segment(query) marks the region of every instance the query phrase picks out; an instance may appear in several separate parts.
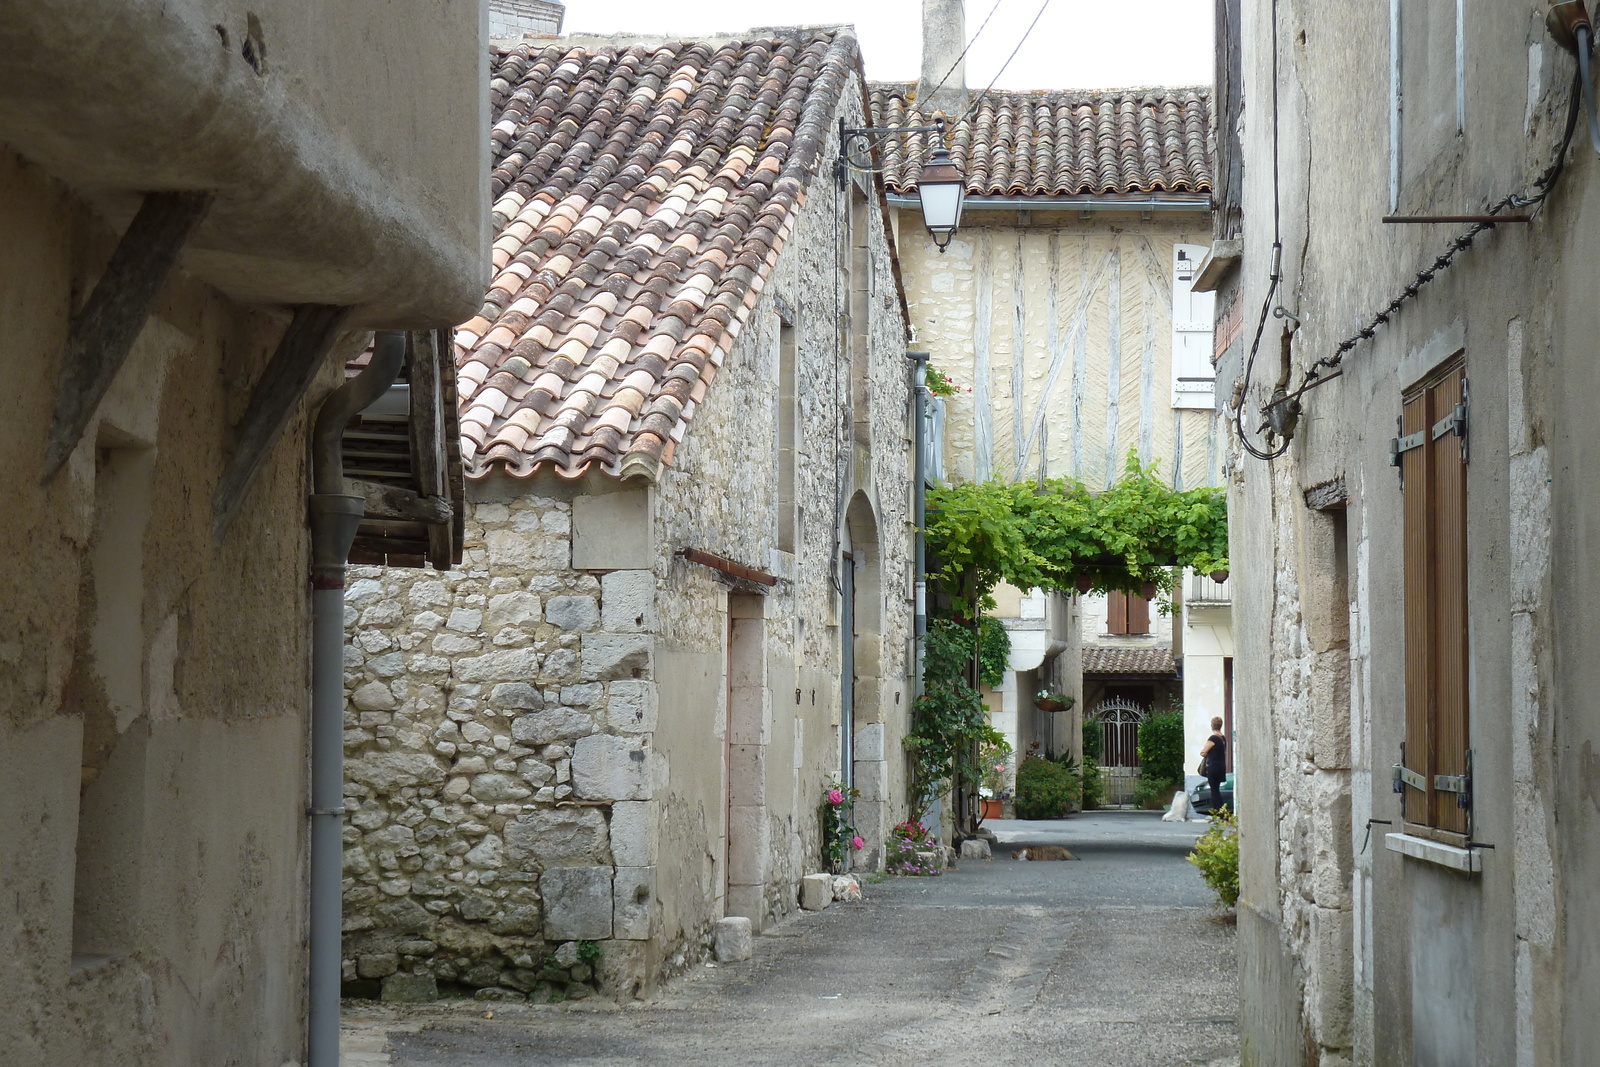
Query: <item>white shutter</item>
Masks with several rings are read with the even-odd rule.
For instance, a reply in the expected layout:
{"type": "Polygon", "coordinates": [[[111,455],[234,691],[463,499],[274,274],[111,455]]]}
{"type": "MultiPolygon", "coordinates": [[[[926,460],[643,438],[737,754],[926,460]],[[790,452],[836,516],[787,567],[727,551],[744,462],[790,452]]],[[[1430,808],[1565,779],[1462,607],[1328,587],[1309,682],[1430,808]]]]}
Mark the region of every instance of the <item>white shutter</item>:
{"type": "Polygon", "coordinates": [[[1207,246],[1179,244],[1173,248],[1172,367],[1173,384],[1172,403],[1173,408],[1213,408],[1214,369],[1212,363],[1214,316],[1214,293],[1193,293],[1192,285],[1200,264],[1208,250],[1207,246]]]}

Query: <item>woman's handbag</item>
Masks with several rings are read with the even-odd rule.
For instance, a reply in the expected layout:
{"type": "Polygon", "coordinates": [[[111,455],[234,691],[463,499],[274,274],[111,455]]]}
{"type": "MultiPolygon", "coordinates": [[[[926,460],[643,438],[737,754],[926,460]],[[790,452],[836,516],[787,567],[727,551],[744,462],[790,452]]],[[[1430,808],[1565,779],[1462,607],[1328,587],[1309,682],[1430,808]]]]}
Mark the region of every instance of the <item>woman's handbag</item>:
{"type": "Polygon", "coordinates": [[[1196,773],[1201,776],[1207,776],[1207,759],[1202,756],[1196,769],[1196,773]]]}

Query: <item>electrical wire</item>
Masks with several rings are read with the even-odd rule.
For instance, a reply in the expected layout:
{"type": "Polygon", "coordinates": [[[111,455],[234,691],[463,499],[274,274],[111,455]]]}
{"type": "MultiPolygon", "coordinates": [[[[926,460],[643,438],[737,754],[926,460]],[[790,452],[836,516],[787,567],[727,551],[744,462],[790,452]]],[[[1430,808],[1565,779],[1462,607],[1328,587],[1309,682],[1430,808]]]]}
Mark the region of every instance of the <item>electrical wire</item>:
{"type": "MultiPolygon", "coordinates": [[[[1339,367],[1345,355],[1363,341],[1368,340],[1426,286],[1452,265],[1456,256],[1471,246],[1479,235],[1496,227],[1496,222],[1476,222],[1454,238],[1432,263],[1418,271],[1412,281],[1362,328],[1338,344],[1331,355],[1319,358],[1303,371],[1300,384],[1295,390],[1273,400],[1261,409],[1264,414],[1275,406],[1297,401],[1299,396],[1334,376],[1321,373],[1339,367]]],[[[1600,129],[1585,70],[1589,65],[1585,56],[1588,32],[1580,28],[1579,45],[1580,65],[1574,75],[1562,137],[1553,161],[1524,191],[1511,192],[1488,207],[1485,214],[1493,216],[1509,209],[1523,209],[1541,204],[1551,195],[1563,174],[1569,149],[1575,132],[1580,104],[1587,113],[1591,134],[1596,150],[1600,154],[1600,129]]]]}
{"type": "MultiPolygon", "coordinates": [[[[984,97],[990,93],[1030,35],[1042,16],[1051,0],[1044,0],[1038,11],[1010,54],[988,86],[977,96],[959,121],[965,121],[974,116],[984,97]]],[[[951,124],[952,130],[955,124],[951,124]]]]}
{"type": "Polygon", "coordinates": [[[1278,0],[1273,0],[1271,7],[1272,137],[1273,237],[1269,285],[1263,301],[1257,326],[1245,367],[1240,398],[1234,414],[1236,430],[1241,445],[1251,456],[1267,462],[1283,455],[1291,444],[1287,437],[1279,444],[1262,450],[1252,442],[1244,424],[1244,414],[1255,362],[1263,335],[1267,318],[1282,277],[1281,204],[1280,175],[1280,117],[1279,94],[1278,0]]]}

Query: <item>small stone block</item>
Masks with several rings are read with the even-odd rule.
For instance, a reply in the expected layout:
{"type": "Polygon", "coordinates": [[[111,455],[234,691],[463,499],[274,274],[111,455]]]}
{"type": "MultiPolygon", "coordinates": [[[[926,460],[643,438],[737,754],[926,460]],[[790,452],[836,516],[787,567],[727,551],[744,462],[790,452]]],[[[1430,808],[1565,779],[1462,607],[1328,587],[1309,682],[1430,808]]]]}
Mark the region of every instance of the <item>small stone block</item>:
{"type": "Polygon", "coordinates": [[[833,900],[837,902],[858,902],[862,900],[862,892],[858,878],[853,875],[842,875],[832,878],[832,886],[833,900]]]}
{"type": "Polygon", "coordinates": [[[827,908],[832,901],[832,876],[826,873],[806,874],[801,881],[801,907],[806,910],[819,911],[827,908]]]}
{"type": "Polygon", "coordinates": [[[421,1003],[432,1002],[438,998],[437,982],[431,972],[417,975],[410,974],[395,973],[382,979],[381,998],[384,1002],[401,1003],[421,1003]]]}
{"type": "Polygon", "coordinates": [[[960,849],[960,859],[987,860],[992,859],[992,851],[988,841],[981,838],[967,838],[962,841],[960,849]]]}
{"type": "Polygon", "coordinates": [[[716,958],[720,962],[735,962],[749,959],[753,950],[753,934],[751,920],[746,917],[728,917],[716,921],[714,928],[714,945],[716,958]]]}

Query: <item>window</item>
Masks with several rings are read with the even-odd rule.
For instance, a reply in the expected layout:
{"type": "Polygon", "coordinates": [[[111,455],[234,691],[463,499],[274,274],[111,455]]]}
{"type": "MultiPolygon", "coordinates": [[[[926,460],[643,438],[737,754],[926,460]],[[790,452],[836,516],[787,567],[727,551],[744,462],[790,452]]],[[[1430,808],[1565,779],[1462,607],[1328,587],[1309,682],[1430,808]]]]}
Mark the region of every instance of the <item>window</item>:
{"type": "Polygon", "coordinates": [[[1140,635],[1149,633],[1149,599],[1117,591],[1113,591],[1108,594],[1107,630],[1108,634],[1140,635]]]}
{"type": "Polygon", "coordinates": [[[1402,756],[1403,806],[1405,823],[1455,835],[1470,834],[1470,782],[1466,544],[1467,384],[1460,356],[1403,398],[1401,435],[1393,445],[1402,476],[1404,530],[1405,741],[1402,756]]]}

